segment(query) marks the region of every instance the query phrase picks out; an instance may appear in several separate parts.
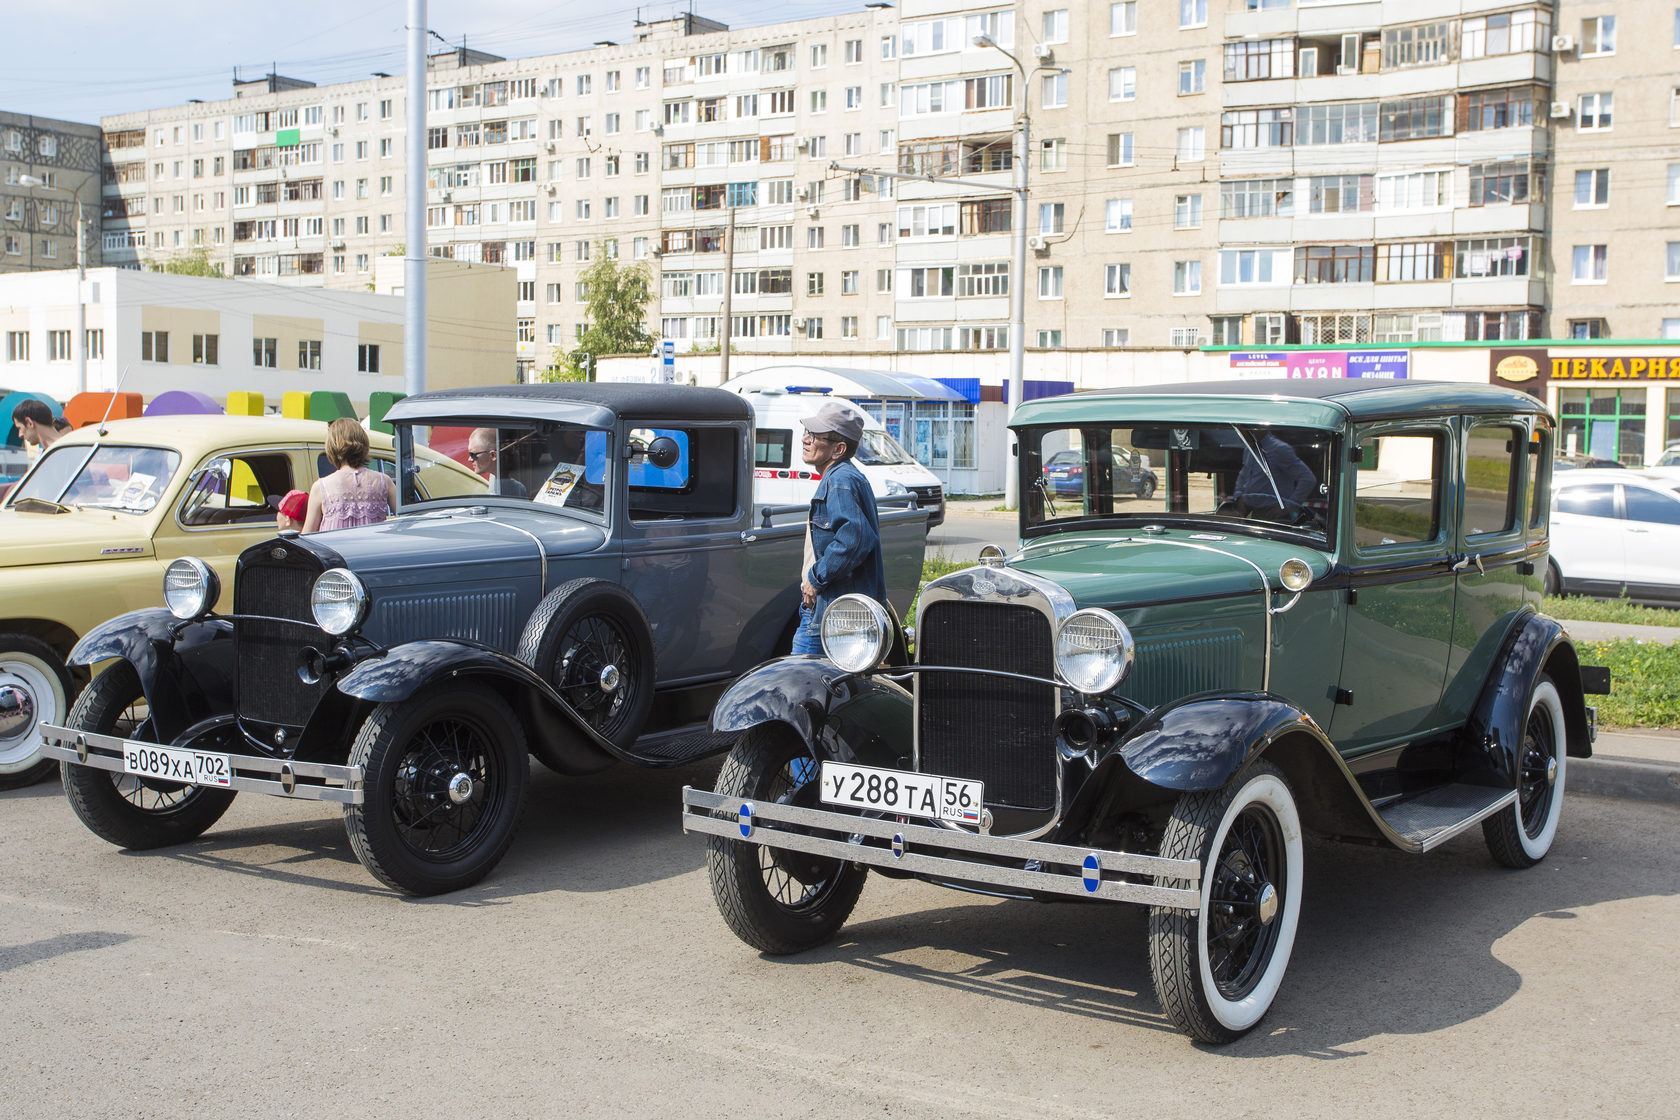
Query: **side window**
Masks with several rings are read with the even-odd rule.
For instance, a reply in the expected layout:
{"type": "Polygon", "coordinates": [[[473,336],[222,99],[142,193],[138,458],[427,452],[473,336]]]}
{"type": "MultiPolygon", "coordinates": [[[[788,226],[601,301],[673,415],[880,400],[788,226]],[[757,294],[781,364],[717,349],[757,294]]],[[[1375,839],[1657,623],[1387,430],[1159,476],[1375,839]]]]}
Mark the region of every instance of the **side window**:
{"type": "Polygon", "coordinates": [[[1552,437],[1550,431],[1537,430],[1529,446],[1528,472],[1529,528],[1534,529],[1544,528],[1551,507],[1545,497],[1551,489],[1552,437]]]}
{"type": "Polygon", "coordinates": [[[754,463],[757,468],[781,470],[790,469],[793,443],[791,429],[771,429],[759,428],[755,433],[754,463]]]}
{"type": "Polygon", "coordinates": [[[1463,529],[1466,539],[1510,532],[1518,527],[1522,479],[1518,472],[1525,434],[1520,427],[1505,425],[1475,425],[1467,437],[1463,529]]]}
{"type": "Polygon", "coordinates": [[[1439,535],[1445,438],[1441,433],[1398,432],[1363,438],[1359,446],[1354,505],[1355,546],[1362,552],[1393,546],[1431,541],[1439,535]]]}
{"type": "Polygon", "coordinates": [[[723,517],[732,516],[736,509],[738,431],[730,427],[685,429],[665,428],[638,429],[637,436],[646,433],[653,438],[667,437],[677,445],[677,460],[668,467],[659,467],[648,461],[631,463],[628,477],[629,515],[632,520],[723,517]]]}
{"type": "Polygon", "coordinates": [[[1639,486],[1625,485],[1623,489],[1628,519],[1632,521],[1670,525],[1680,525],[1680,500],[1639,486]]]}
{"type": "Polygon", "coordinates": [[[1557,512],[1590,517],[1615,518],[1614,486],[1609,484],[1602,485],[1571,486],[1560,489],[1555,495],[1554,502],[1557,512]]]}
{"type": "Polygon", "coordinates": [[[185,527],[266,524],[272,526],[278,501],[293,487],[290,457],[283,452],[219,457],[201,469],[183,500],[180,519],[185,527]]]}

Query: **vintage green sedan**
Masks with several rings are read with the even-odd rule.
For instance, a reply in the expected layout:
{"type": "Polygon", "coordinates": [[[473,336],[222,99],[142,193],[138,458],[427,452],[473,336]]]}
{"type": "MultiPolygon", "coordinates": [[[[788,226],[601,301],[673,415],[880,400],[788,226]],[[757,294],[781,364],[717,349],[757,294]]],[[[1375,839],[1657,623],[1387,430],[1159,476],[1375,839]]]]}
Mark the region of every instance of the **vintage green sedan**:
{"type": "MultiPolygon", "coordinates": [[[[108,618],[136,609],[162,605],[162,573],[171,560],[191,554],[208,562],[231,588],[235,557],[245,548],[275,534],[275,501],[292,489],[305,489],[332,468],[324,454],[326,423],[275,417],[167,416],[115,421],[70,433],[54,443],[0,506],[0,790],[25,785],[57,772],[57,763],[41,757],[40,722],[61,723],[82,682],[65,664],[78,638],[108,618]]],[[[486,485],[477,475],[452,463],[436,479],[448,478],[452,494],[482,491],[486,485]]],[[[390,437],[372,433],[372,459],[388,472],[395,471],[390,437]]]]}
{"type": "Polygon", "coordinates": [[[767,953],[794,953],[830,939],[850,914],[868,870],[1014,898],[1115,900],[1149,906],[1148,951],[1156,991],[1169,1021],[1198,1041],[1228,1042],[1253,1029],[1272,1006],[1291,955],[1305,887],[1304,832],[1422,853],[1479,824],[1494,861],[1523,868],[1545,858],[1559,825],[1568,759],[1590,755],[1595,723],[1584,694],[1608,690],[1608,673],[1582,665],[1560,624],[1536,612],[1545,566],[1554,420],[1533,397],[1496,387],[1358,380],[1240,381],[1082,394],[1024,403],[1014,417],[1022,492],[1021,549],[931,582],[920,596],[913,661],[894,660],[891,616],[864,597],[838,599],[822,621],[824,656],[773,661],[736,683],[713,710],[713,729],[739,736],[712,792],[684,790],[683,827],[707,835],[711,886],[725,922],[748,944],[767,953]],[[1084,467],[1078,494],[1044,484],[1044,463],[1073,453],[1084,467]],[[1160,477],[1149,498],[1121,480],[1143,455],[1160,477]]]}

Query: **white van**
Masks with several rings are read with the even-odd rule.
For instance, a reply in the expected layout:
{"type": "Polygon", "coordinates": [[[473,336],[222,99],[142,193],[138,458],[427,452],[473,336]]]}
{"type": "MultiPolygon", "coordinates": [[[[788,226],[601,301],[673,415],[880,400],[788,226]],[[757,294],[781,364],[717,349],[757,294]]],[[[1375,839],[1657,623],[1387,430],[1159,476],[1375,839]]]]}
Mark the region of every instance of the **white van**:
{"type": "Polygon", "coordinates": [[[911,457],[878,421],[849,402],[822,391],[789,392],[777,388],[744,392],[755,412],[755,501],[762,505],[808,504],[820,479],[802,460],[800,419],[813,415],[824,401],[833,400],[857,412],[865,427],[854,461],[869,481],[877,499],[915,495],[920,508],[930,509],[929,527],[940,525],[944,516],[944,494],[938,477],[911,457]]]}

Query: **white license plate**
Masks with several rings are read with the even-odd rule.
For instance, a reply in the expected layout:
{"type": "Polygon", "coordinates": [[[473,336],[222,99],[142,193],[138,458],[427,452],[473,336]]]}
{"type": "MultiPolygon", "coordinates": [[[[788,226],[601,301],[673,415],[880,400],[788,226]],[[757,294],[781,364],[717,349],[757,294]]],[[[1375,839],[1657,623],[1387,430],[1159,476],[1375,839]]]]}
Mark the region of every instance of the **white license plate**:
{"type": "Polygon", "coordinates": [[[979,781],[829,762],[824,761],[821,768],[821,800],[825,803],[878,811],[895,815],[910,815],[979,825],[983,801],[983,783],[979,781]]]}
{"type": "Polygon", "coordinates": [[[202,786],[231,787],[232,769],[228,755],[202,752],[128,742],[123,745],[124,772],[139,776],[202,786]]]}

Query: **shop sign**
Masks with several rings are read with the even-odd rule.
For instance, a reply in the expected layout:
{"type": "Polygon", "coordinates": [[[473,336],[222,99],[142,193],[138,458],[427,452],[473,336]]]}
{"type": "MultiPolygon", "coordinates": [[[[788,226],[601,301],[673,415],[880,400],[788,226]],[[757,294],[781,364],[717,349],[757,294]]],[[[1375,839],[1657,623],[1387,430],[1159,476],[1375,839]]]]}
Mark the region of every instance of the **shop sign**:
{"type": "Polygon", "coordinates": [[[1490,354],[1490,383],[1518,389],[1544,399],[1550,364],[1549,354],[1543,349],[1491,349],[1490,354]]]}
{"type": "Polygon", "coordinates": [[[1680,380],[1680,356],[1571,356],[1548,358],[1550,379],[1556,381],[1615,380],[1680,380]]]}
{"type": "Polygon", "coordinates": [[[1373,379],[1403,379],[1409,376],[1409,352],[1405,350],[1383,350],[1379,351],[1233,351],[1228,356],[1230,370],[1240,375],[1252,377],[1277,377],[1311,379],[1354,378],[1373,379]]]}
{"type": "Polygon", "coordinates": [[[1409,351],[1403,350],[1349,352],[1347,356],[1347,377],[1367,379],[1406,379],[1409,373],[1409,351]]]}

